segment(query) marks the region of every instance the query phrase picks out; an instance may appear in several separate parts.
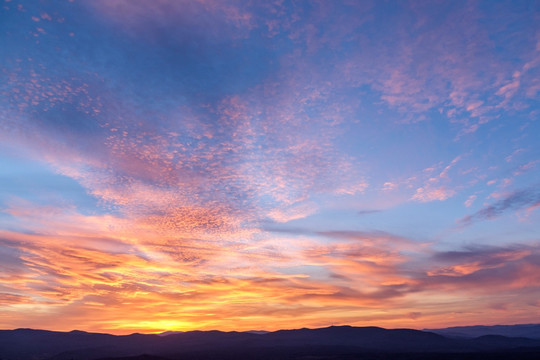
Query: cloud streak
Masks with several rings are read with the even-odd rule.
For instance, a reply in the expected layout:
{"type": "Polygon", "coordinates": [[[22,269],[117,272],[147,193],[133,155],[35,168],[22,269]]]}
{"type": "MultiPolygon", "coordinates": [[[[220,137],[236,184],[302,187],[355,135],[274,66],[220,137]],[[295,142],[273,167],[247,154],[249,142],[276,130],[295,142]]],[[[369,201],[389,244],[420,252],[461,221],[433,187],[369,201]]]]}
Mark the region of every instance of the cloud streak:
{"type": "Polygon", "coordinates": [[[515,211],[523,209],[531,209],[540,206],[540,193],[536,187],[531,188],[517,191],[496,202],[491,205],[485,207],[473,214],[466,216],[459,220],[459,223],[463,225],[469,225],[479,221],[488,220],[492,220],[500,216],[509,211],[515,211]]]}

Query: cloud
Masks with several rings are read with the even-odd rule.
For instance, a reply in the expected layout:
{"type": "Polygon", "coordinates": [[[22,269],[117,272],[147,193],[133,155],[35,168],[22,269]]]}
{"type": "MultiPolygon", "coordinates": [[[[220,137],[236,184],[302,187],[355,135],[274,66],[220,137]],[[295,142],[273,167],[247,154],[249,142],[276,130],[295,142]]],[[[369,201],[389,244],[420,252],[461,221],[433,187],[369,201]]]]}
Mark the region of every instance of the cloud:
{"type": "Polygon", "coordinates": [[[464,225],[469,225],[479,221],[495,219],[508,211],[518,210],[526,208],[535,207],[540,203],[540,193],[536,187],[526,189],[514,192],[502,199],[497,201],[491,205],[485,207],[473,214],[464,217],[458,221],[459,224],[464,225]]]}
{"type": "Polygon", "coordinates": [[[443,169],[438,175],[433,176],[432,173],[438,168],[440,168],[440,163],[436,166],[430,167],[424,170],[424,176],[428,176],[428,177],[423,186],[416,189],[416,193],[412,196],[411,200],[415,200],[420,202],[443,201],[453,196],[457,192],[453,189],[450,189],[446,186],[440,184],[450,182],[449,173],[462,158],[462,156],[457,156],[446,166],[443,169]]]}
{"type": "MultiPolygon", "coordinates": [[[[28,194],[22,200],[7,191],[2,196],[0,243],[0,287],[1,327],[57,325],[67,330],[85,321],[89,330],[126,332],[189,328],[249,329],[268,322],[273,328],[347,322],[380,321],[396,325],[408,320],[448,319],[434,308],[449,308],[481,313],[486,304],[451,305],[454,294],[489,293],[489,288],[522,291],[537,281],[537,254],[534,248],[469,248],[455,252],[437,253],[427,244],[387,231],[362,231],[362,224],[336,216],[335,231],[319,230],[345,208],[364,216],[392,203],[445,201],[476,181],[489,181],[479,174],[492,155],[481,156],[466,179],[458,167],[474,158],[454,155],[443,162],[429,159],[462,146],[453,144],[490,126],[490,135],[500,130],[488,122],[508,114],[517,119],[535,116],[528,107],[537,86],[538,50],[523,45],[537,43],[526,20],[513,24],[523,14],[506,3],[489,6],[402,2],[390,19],[377,2],[262,2],[157,0],[151,4],[124,0],[27,5],[24,13],[6,3],[6,24],[22,30],[8,33],[0,74],[4,86],[0,106],[0,138],[3,145],[31,157],[57,177],[75,180],[92,205],[83,204],[61,188],[54,195],[37,185],[39,201],[28,194]],[[405,128],[415,132],[413,155],[401,140],[405,128]],[[410,166],[420,170],[415,174],[392,176],[410,166]],[[501,35],[490,24],[514,30],[501,35]],[[499,49],[512,49],[510,62],[499,49]],[[510,286],[496,282],[496,276],[509,280],[510,286]],[[293,220],[305,227],[286,227],[293,220]],[[374,199],[383,193],[389,200],[374,199]]],[[[500,216],[504,211],[540,207],[540,198],[534,188],[509,195],[460,221],[466,224],[500,216]]],[[[516,176],[537,166],[517,150],[506,159],[510,162],[519,155],[522,165],[513,171],[516,176]]],[[[526,133],[516,130],[505,135],[515,138],[526,133]]],[[[472,194],[464,204],[469,208],[477,198],[472,194]]],[[[386,221],[383,215],[359,220],[386,221]]],[[[384,225],[396,229],[392,219],[384,225]]]]}
{"type": "Polygon", "coordinates": [[[467,199],[464,204],[466,207],[470,207],[474,202],[477,198],[477,195],[470,195],[467,199]]]}
{"type": "Polygon", "coordinates": [[[0,293],[0,305],[11,304],[22,304],[33,303],[33,301],[30,297],[26,296],[23,296],[15,294],[4,293],[0,293]]]}
{"type": "MultiPolygon", "coordinates": [[[[28,203],[15,203],[7,210],[34,225],[32,234],[4,231],[0,235],[4,239],[0,247],[3,253],[12,254],[5,259],[15,271],[13,277],[4,277],[1,293],[19,296],[2,296],[2,306],[21,306],[30,302],[41,309],[54,304],[54,310],[39,312],[33,319],[34,326],[44,326],[54,318],[59,310],[63,314],[61,328],[68,329],[85,317],[89,328],[115,332],[164,330],[168,326],[189,327],[189,321],[196,321],[202,329],[216,327],[215,317],[209,315],[219,303],[221,327],[224,321],[233,321],[235,330],[239,326],[252,327],[255,323],[246,318],[260,319],[266,316],[288,316],[295,313],[299,322],[310,323],[310,319],[331,318],[333,313],[360,304],[371,307],[379,307],[381,298],[388,300],[402,297],[407,287],[391,283],[379,284],[380,279],[394,278],[390,267],[401,261],[397,251],[391,248],[407,241],[386,233],[332,232],[320,234],[340,241],[331,247],[315,248],[313,241],[295,243],[288,240],[280,246],[273,240],[246,243],[185,238],[162,238],[144,223],[110,215],[98,216],[84,216],[71,209],[52,209],[44,218],[42,210],[28,203]],[[284,270],[305,255],[318,271],[300,268],[292,273],[284,270]],[[347,275],[340,278],[346,284],[334,285],[326,279],[332,269],[347,275]],[[121,307],[129,316],[129,323],[122,322],[116,315],[121,307]],[[155,321],[147,320],[148,311],[155,313],[155,321]],[[172,317],[183,320],[167,323],[172,317]],[[328,304],[327,310],[322,310],[320,304],[328,304]],[[183,316],[177,312],[180,305],[183,316]],[[298,308],[298,300],[304,301],[298,308]]],[[[16,311],[2,321],[28,324],[16,311]]],[[[278,321],[271,326],[284,326],[284,322],[278,321]]]]}
{"type": "Polygon", "coordinates": [[[395,190],[398,186],[397,184],[390,182],[385,182],[383,186],[383,191],[390,191],[395,190]]]}
{"type": "Polygon", "coordinates": [[[381,212],[384,210],[376,209],[367,209],[365,210],[361,210],[357,211],[357,214],[360,215],[367,215],[381,212]]]}
{"type": "Polygon", "coordinates": [[[331,238],[336,239],[353,241],[357,241],[366,243],[370,243],[393,244],[403,246],[410,246],[418,245],[418,243],[412,240],[383,231],[342,231],[319,231],[318,234],[331,238]]]}
{"type": "Polygon", "coordinates": [[[302,256],[306,264],[325,268],[332,274],[338,274],[342,276],[341,281],[345,281],[348,287],[357,291],[365,298],[402,296],[402,294],[409,292],[410,279],[400,273],[399,269],[409,260],[409,252],[422,252],[423,245],[408,239],[382,232],[334,231],[318,232],[318,234],[334,240],[329,244],[313,244],[302,250],[302,256]]]}
{"type": "Polygon", "coordinates": [[[427,273],[431,276],[443,275],[448,276],[462,276],[471,274],[481,270],[496,268],[503,266],[509,262],[523,259],[531,254],[531,250],[524,247],[515,246],[515,248],[477,247],[470,247],[463,251],[453,251],[438,253],[434,255],[434,259],[444,262],[459,262],[459,264],[446,267],[427,273]]]}
{"type": "Polygon", "coordinates": [[[422,202],[429,202],[437,200],[439,201],[443,201],[451,197],[455,194],[454,190],[447,189],[444,187],[440,187],[438,188],[432,188],[428,189],[422,188],[418,188],[412,198],[414,200],[422,202]]]}
{"type": "Polygon", "coordinates": [[[516,80],[503,86],[495,93],[498,95],[505,96],[503,97],[508,98],[514,94],[517,90],[520,84],[519,80],[516,80]]]}
{"type": "Polygon", "coordinates": [[[425,276],[416,276],[418,286],[422,289],[438,289],[443,292],[451,289],[467,293],[485,293],[489,294],[496,290],[500,292],[525,292],[529,289],[537,289],[540,285],[539,269],[537,261],[539,257],[538,246],[523,245],[519,244],[505,247],[481,246],[467,248],[462,251],[439,252],[433,255],[433,268],[426,272],[425,276]]]}
{"type": "Polygon", "coordinates": [[[415,320],[421,317],[422,315],[422,313],[420,312],[410,312],[406,314],[406,316],[414,320],[415,320]]]}
{"type": "Polygon", "coordinates": [[[288,208],[284,209],[277,209],[271,210],[267,215],[273,220],[281,223],[285,223],[290,221],[299,219],[307,217],[313,214],[317,211],[317,205],[313,203],[303,203],[299,205],[294,205],[288,208]]]}

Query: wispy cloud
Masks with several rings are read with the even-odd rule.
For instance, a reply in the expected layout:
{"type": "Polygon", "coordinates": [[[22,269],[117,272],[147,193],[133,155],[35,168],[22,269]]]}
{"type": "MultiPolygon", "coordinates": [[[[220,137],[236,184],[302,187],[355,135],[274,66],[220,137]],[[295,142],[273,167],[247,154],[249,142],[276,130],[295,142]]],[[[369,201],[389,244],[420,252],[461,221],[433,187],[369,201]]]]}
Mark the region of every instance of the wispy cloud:
{"type": "Polygon", "coordinates": [[[477,198],[477,195],[470,195],[467,199],[464,204],[467,207],[473,206],[472,205],[477,198]]]}
{"type": "Polygon", "coordinates": [[[374,209],[366,209],[364,210],[360,210],[357,212],[359,216],[360,215],[366,215],[378,213],[384,210],[374,209]]]}
{"type": "Polygon", "coordinates": [[[424,186],[417,188],[415,193],[411,199],[422,202],[428,202],[437,200],[439,201],[443,201],[455,195],[456,191],[443,184],[450,182],[449,172],[460,160],[462,156],[458,156],[451,161],[438,175],[433,175],[433,173],[436,169],[434,166],[424,170],[424,173],[430,177],[425,182],[424,186]]]}
{"type": "Polygon", "coordinates": [[[536,262],[538,258],[537,246],[516,245],[503,248],[491,247],[480,247],[469,248],[462,251],[456,251],[437,253],[434,257],[435,262],[446,264],[438,267],[427,272],[425,277],[419,277],[419,285],[424,288],[453,289],[457,291],[486,293],[496,289],[501,292],[524,291],[537,288],[540,284],[540,278],[537,274],[538,266],[536,262]]]}
{"type": "Polygon", "coordinates": [[[464,217],[457,222],[463,225],[469,225],[477,221],[490,220],[494,219],[509,211],[513,211],[537,206],[540,202],[540,193],[536,187],[526,189],[514,192],[502,199],[497,201],[494,203],[485,207],[473,214],[464,217]]]}

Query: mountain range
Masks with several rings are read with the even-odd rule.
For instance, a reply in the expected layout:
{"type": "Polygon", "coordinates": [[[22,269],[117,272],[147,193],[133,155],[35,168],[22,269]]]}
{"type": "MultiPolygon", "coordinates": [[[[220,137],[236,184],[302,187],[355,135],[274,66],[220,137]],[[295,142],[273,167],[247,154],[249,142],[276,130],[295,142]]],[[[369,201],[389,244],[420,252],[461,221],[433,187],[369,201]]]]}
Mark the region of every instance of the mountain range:
{"type": "Polygon", "coordinates": [[[0,360],[150,360],[269,359],[295,359],[299,360],[336,359],[529,359],[540,359],[540,325],[476,326],[426,330],[398,329],[387,329],[376,327],[331,326],[326,328],[312,329],[281,330],[272,332],[257,331],[239,332],[204,331],[170,332],[159,334],[135,334],[119,336],[79,331],[61,332],[28,329],[0,330],[0,360]]]}
{"type": "Polygon", "coordinates": [[[540,324],[521,324],[519,325],[502,325],[486,326],[482,325],[472,326],[450,327],[441,329],[424,329],[424,331],[433,332],[442,335],[450,337],[473,338],[488,335],[497,335],[511,337],[522,337],[534,339],[540,339],[540,324]]]}

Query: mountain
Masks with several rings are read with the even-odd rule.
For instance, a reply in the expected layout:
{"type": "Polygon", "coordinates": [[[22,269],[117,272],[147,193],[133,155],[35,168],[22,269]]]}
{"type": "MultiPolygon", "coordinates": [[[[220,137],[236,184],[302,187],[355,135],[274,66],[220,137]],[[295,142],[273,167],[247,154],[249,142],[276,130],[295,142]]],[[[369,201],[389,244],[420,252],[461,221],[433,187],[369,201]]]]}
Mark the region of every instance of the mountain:
{"type": "Polygon", "coordinates": [[[170,334],[166,336],[135,334],[123,336],[76,331],[64,332],[24,329],[0,331],[0,360],[129,360],[252,359],[266,360],[273,359],[362,359],[366,358],[387,359],[504,359],[514,355],[521,359],[540,359],[540,339],[534,339],[489,335],[476,338],[453,338],[431,332],[407,329],[386,329],[375,327],[332,326],[327,328],[286,330],[265,333],[206,331],[193,331],[170,334]]]}
{"type": "Polygon", "coordinates": [[[425,329],[424,331],[431,332],[449,337],[473,338],[488,335],[499,335],[509,337],[521,337],[535,339],[540,339],[540,324],[521,324],[519,325],[513,325],[473,326],[451,327],[439,329],[425,329]]]}
{"type": "Polygon", "coordinates": [[[250,330],[245,332],[249,333],[258,334],[260,335],[269,333],[269,331],[261,330],[250,330]]]}
{"type": "Polygon", "coordinates": [[[183,331],[167,331],[163,332],[156,335],[163,336],[167,336],[176,334],[183,333],[183,331]]]}

